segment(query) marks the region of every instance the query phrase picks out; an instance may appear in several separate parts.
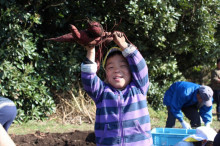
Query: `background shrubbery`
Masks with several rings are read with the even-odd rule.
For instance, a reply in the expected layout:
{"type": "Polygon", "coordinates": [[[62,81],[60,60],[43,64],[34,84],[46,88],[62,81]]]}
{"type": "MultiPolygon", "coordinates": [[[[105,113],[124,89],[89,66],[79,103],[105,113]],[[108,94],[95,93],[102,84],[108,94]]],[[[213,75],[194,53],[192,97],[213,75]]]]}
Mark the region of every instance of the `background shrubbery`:
{"type": "MultiPolygon", "coordinates": [[[[80,89],[80,65],[85,55],[85,50],[79,45],[72,43],[57,43],[44,41],[44,39],[69,33],[69,24],[75,24],[80,30],[86,28],[86,19],[92,19],[101,22],[106,31],[118,30],[124,32],[132,43],[138,47],[146,60],[149,68],[150,88],[148,95],[148,101],[154,109],[158,109],[162,108],[162,101],[165,90],[174,82],[180,80],[187,80],[202,84],[209,84],[209,78],[207,78],[211,69],[215,67],[216,60],[220,55],[219,43],[220,41],[220,0],[194,0],[190,1],[182,0],[169,0],[165,1],[151,0],[141,0],[143,1],[131,0],[97,1],[83,0],[65,1],[67,0],[57,0],[53,1],[49,0],[25,0],[0,0],[0,40],[1,44],[0,53],[0,77],[1,81],[0,88],[1,95],[12,99],[16,104],[18,108],[18,112],[17,121],[23,122],[32,119],[43,119],[55,112],[55,108],[59,101],[55,95],[65,95],[71,91],[78,98],[77,94],[80,89]]],[[[62,96],[63,100],[69,96],[62,96]]]]}

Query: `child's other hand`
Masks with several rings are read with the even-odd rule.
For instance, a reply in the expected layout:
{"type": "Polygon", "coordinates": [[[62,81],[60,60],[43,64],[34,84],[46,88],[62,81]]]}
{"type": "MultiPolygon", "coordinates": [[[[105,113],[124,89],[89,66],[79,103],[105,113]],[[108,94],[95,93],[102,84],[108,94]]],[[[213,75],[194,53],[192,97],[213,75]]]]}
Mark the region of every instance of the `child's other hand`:
{"type": "Polygon", "coordinates": [[[123,33],[118,31],[115,31],[113,34],[113,39],[116,44],[123,50],[128,47],[128,43],[126,41],[123,33]]]}

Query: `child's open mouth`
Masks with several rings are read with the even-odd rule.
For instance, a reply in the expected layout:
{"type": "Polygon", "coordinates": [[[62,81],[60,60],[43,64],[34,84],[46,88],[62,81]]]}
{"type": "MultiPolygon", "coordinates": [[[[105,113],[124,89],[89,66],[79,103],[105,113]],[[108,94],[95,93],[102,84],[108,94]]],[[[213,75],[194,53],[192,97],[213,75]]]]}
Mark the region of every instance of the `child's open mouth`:
{"type": "Polygon", "coordinates": [[[116,81],[119,81],[123,78],[120,76],[116,76],[118,77],[114,77],[115,82],[116,81]]]}

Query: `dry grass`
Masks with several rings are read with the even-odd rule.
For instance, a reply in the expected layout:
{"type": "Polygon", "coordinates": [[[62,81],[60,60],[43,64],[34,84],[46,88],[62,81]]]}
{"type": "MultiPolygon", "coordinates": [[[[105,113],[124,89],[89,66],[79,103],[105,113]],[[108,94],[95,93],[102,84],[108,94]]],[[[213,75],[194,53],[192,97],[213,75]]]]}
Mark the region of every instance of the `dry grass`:
{"type": "Polygon", "coordinates": [[[67,91],[69,92],[62,95],[55,93],[56,96],[59,101],[59,104],[57,104],[57,109],[56,116],[61,117],[64,124],[66,123],[77,124],[81,124],[84,122],[94,124],[96,107],[92,99],[91,99],[82,89],[78,90],[77,97],[74,95],[77,95],[72,92],[74,91],[67,91]]]}

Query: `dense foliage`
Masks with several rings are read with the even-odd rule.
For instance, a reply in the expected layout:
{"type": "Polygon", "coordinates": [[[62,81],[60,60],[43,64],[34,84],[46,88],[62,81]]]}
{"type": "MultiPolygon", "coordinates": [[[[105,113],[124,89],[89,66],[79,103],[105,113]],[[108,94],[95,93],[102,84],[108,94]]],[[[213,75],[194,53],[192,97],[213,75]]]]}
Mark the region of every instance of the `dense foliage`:
{"type": "Polygon", "coordinates": [[[220,41],[220,27],[219,23],[220,15],[220,0],[194,0],[190,1],[186,0],[125,0],[103,1],[77,0],[72,1],[60,0],[51,1],[49,0],[28,0],[24,1],[20,0],[0,0],[0,40],[1,44],[0,59],[0,63],[1,95],[14,100],[19,110],[17,121],[26,121],[32,119],[41,119],[46,117],[55,111],[55,104],[54,93],[62,93],[70,90],[77,94],[80,78],[80,65],[85,55],[85,50],[80,46],[74,43],[57,43],[44,41],[43,39],[62,35],[69,32],[69,24],[73,24],[81,30],[86,28],[86,19],[92,19],[101,22],[106,31],[118,30],[124,32],[130,41],[137,46],[145,58],[149,68],[150,88],[148,94],[148,102],[156,109],[161,109],[163,96],[166,89],[174,82],[180,80],[190,80],[202,84],[203,82],[202,77],[207,75],[214,66],[217,58],[220,57],[219,45],[220,41]]]}

